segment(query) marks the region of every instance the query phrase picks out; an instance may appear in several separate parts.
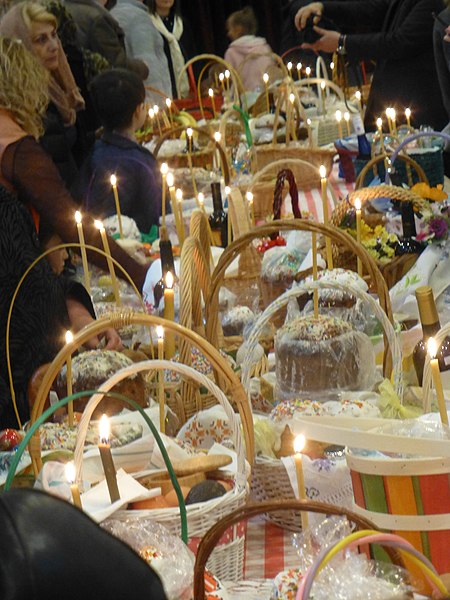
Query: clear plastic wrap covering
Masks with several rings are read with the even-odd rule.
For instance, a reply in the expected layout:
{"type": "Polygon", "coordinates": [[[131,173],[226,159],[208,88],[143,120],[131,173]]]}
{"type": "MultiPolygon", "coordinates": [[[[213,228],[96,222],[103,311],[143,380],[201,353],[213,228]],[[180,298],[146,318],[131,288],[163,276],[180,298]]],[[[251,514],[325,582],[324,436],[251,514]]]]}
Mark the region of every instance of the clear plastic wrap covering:
{"type": "MultiPolygon", "coordinates": [[[[338,554],[317,576],[313,584],[310,597],[316,600],[328,600],[332,598],[338,600],[390,600],[411,598],[411,588],[408,583],[408,575],[403,569],[388,563],[382,563],[368,560],[365,554],[358,554],[353,551],[338,554]]],[[[302,534],[294,534],[293,541],[299,556],[299,567],[279,574],[275,579],[270,600],[295,600],[298,587],[304,575],[324,549],[329,548],[351,533],[351,527],[346,519],[339,517],[330,517],[309,530],[309,540],[302,534]]]]}
{"type": "Polygon", "coordinates": [[[235,306],[223,314],[222,321],[222,327],[224,335],[229,336],[242,335],[245,327],[249,325],[252,325],[256,317],[254,312],[248,306],[235,306]]]}
{"type": "Polygon", "coordinates": [[[109,519],[101,524],[102,527],[134,549],[159,575],[163,584],[168,600],[191,600],[193,591],[193,578],[194,556],[180,538],[170,534],[164,527],[148,518],[130,518],[123,520],[109,519]]]}
{"type": "Polygon", "coordinates": [[[275,394],[276,400],[282,400],[305,397],[315,400],[323,401],[332,399],[338,396],[340,391],[351,390],[370,390],[376,381],[375,356],[371,342],[367,335],[354,329],[351,324],[331,316],[319,315],[318,317],[304,316],[289,322],[280,329],[275,337],[276,376],[277,380],[275,394]]]}
{"type": "Polygon", "coordinates": [[[281,282],[290,283],[298,271],[305,256],[305,253],[295,248],[289,248],[285,246],[275,246],[265,251],[261,268],[261,278],[265,281],[273,283],[281,282]]]}

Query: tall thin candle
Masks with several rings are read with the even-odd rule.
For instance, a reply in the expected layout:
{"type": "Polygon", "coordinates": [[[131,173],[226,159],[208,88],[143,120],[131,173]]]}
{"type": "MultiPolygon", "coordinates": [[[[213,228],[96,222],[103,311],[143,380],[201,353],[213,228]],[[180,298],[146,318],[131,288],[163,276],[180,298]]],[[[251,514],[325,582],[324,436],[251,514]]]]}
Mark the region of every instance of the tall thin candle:
{"type": "Polygon", "coordinates": [[[114,198],[119,227],[120,239],[123,239],[123,228],[122,224],[120,204],[117,185],[117,178],[115,174],[111,174],[110,181],[113,191],[114,198]]]}
{"type": "Polygon", "coordinates": [[[182,204],[183,198],[183,194],[182,189],[178,188],[175,193],[177,207],[179,215],[180,229],[179,235],[181,236],[180,243],[181,247],[184,242],[185,237],[185,233],[183,213],[183,208],[182,204]]]}
{"type": "Polygon", "coordinates": [[[77,225],[77,230],[80,246],[81,255],[83,268],[84,281],[84,285],[89,295],[91,294],[90,281],[89,271],[87,258],[86,247],[82,223],[82,216],[80,211],[75,211],[75,218],[77,225]]]}
{"type": "Polygon", "coordinates": [[[269,76],[266,72],[263,75],[263,80],[265,88],[265,92],[266,106],[267,112],[270,113],[270,109],[269,92],[268,84],[269,80],[269,76]]]}
{"type": "MultiPolygon", "coordinates": [[[[168,271],[165,278],[164,299],[164,310],[163,315],[166,320],[173,321],[175,320],[174,293],[174,275],[169,271],[168,271]]],[[[175,353],[175,337],[172,331],[166,331],[165,336],[165,355],[168,360],[173,357],[175,353]]]]}
{"type": "Polygon", "coordinates": [[[66,478],[69,482],[72,499],[73,505],[81,510],[82,508],[81,498],[79,488],[75,480],[76,475],[74,463],[72,461],[65,464],[65,472],[66,478]]]}
{"type": "Polygon", "coordinates": [[[428,352],[430,356],[430,364],[437,400],[441,421],[443,425],[449,425],[448,415],[445,400],[443,388],[438,359],[436,358],[438,347],[437,349],[437,344],[434,338],[430,337],[427,344],[428,352]]]}
{"type": "Polygon", "coordinates": [[[109,420],[105,414],[103,414],[99,423],[99,434],[100,440],[98,447],[102,463],[111,502],[112,503],[120,499],[120,495],[117,482],[116,471],[112,457],[109,441],[110,429],[109,420]]]}
{"type": "Polygon", "coordinates": [[[212,107],[213,113],[213,117],[215,121],[217,118],[217,114],[215,106],[214,94],[214,90],[211,88],[209,88],[208,93],[211,100],[212,107]]]}
{"type": "MultiPolygon", "coordinates": [[[[361,201],[359,197],[355,199],[354,204],[356,212],[356,235],[358,244],[361,244],[361,201]]],[[[360,277],[362,277],[362,263],[361,259],[357,256],[357,272],[360,277]]]]}
{"type": "Polygon", "coordinates": [[[167,190],[166,189],[167,185],[166,180],[168,172],[168,167],[167,163],[162,163],[160,169],[161,174],[162,178],[162,226],[165,227],[166,225],[166,194],[167,190]]]}
{"type": "MultiPolygon", "coordinates": [[[[164,389],[164,371],[160,370],[158,373],[158,393],[160,432],[165,433],[165,412],[164,389]]],[[[164,328],[161,326],[157,326],[156,331],[158,339],[158,360],[164,360],[164,328]]]]}
{"type": "Polygon", "coordinates": [[[250,218],[251,226],[254,227],[255,223],[254,200],[253,193],[249,191],[246,193],[246,197],[248,204],[250,214],[250,218]]]}
{"type": "MultiPolygon", "coordinates": [[[[66,363],[66,378],[67,396],[71,396],[73,392],[72,359],[70,348],[69,349],[68,357],[66,363]]],[[[73,402],[72,400],[67,404],[68,412],[68,423],[70,428],[72,428],[74,424],[74,415],[73,402]]],[[[69,346],[73,343],[73,336],[72,332],[68,330],[65,335],[66,344],[69,346]]]]}
{"type": "Polygon", "coordinates": [[[342,123],[342,113],[340,110],[336,110],[335,115],[338,127],[338,132],[339,138],[342,138],[343,136],[342,123]]]}
{"type": "Polygon", "coordinates": [[[116,304],[121,307],[121,302],[118,283],[115,272],[113,263],[111,259],[111,255],[108,241],[106,231],[101,221],[95,219],[94,223],[98,230],[99,230],[107,262],[112,284],[112,287],[116,304]]]}
{"type": "MultiPolygon", "coordinates": [[[[328,213],[328,204],[327,185],[326,168],[323,164],[319,168],[319,172],[321,180],[321,190],[323,210],[323,220],[325,225],[328,225],[329,220],[328,213]]],[[[333,262],[332,253],[331,240],[328,235],[325,238],[326,249],[327,265],[328,269],[333,269],[333,262]]]]}
{"type": "Polygon", "coordinates": [[[170,124],[172,128],[174,123],[173,121],[172,106],[172,101],[170,98],[166,98],[165,102],[168,109],[170,124]]]}
{"type": "MultiPolygon", "coordinates": [[[[294,439],[294,450],[295,454],[294,456],[296,472],[298,498],[302,501],[307,499],[303,468],[301,451],[303,450],[306,441],[304,435],[300,434],[294,439]]],[[[308,513],[303,511],[301,513],[301,518],[302,530],[305,536],[309,525],[308,513]]]]}

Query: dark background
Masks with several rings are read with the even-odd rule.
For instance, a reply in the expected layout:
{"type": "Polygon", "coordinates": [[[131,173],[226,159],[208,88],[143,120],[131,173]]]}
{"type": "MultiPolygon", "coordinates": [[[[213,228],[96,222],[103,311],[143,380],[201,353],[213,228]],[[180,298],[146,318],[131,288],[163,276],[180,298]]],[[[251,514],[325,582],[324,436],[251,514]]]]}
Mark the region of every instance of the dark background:
{"type": "Polygon", "coordinates": [[[265,37],[274,51],[278,52],[280,47],[285,8],[289,4],[288,0],[249,0],[245,1],[235,0],[181,0],[181,12],[188,20],[199,52],[213,53],[223,57],[225,51],[229,44],[225,29],[225,21],[229,14],[250,4],[253,8],[259,23],[259,29],[258,34],[265,37]]]}

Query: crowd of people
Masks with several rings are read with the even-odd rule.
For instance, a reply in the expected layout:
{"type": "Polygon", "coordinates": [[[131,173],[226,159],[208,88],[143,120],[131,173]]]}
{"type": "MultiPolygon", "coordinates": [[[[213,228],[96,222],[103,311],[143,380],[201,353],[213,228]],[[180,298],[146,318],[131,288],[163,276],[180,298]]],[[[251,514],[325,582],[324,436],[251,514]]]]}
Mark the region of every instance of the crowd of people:
{"type": "MultiPolygon", "coordinates": [[[[145,122],[147,97],[157,89],[163,98],[186,98],[190,93],[190,83],[185,63],[202,50],[201,40],[194,40],[188,23],[182,17],[176,0],[63,0],[23,1],[9,5],[8,0],[0,3],[0,287],[0,427],[16,426],[16,416],[12,409],[4,330],[12,294],[24,270],[45,249],[60,243],[76,243],[78,239],[74,214],[81,206],[86,242],[101,249],[101,240],[93,221],[116,213],[109,177],[114,172],[121,183],[121,201],[123,213],[134,218],[143,234],[159,223],[161,204],[161,185],[159,169],[153,155],[136,142],[135,131],[145,122]]],[[[339,52],[347,61],[376,60],[365,123],[373,130],[374,118],[387,104],[411,107],[417,122],[443,129],[449,119],[449,13],[438,0],[329,0],[307,4],[302,0],[292,0],[289,5],[288,27],[293,38],[306,28],[315,28],[316,42],[301,44],[301,52],[339,52]],[[433,51],[433,12],[441,16],[435,26],[433,51]]],[[[83,287],[61,273],[64,252],[52,260],[40,262],[27,279],[16,302],[11,323],[10,342],[12,374],[21,421],[28,418],[27,382],[35,369],[52,358],[64,342],[63,332],[69,328],[76,332],[96,317],[90,299],[83,287]]],[[[258,25],[252,8],[246,7],[229,15],[223,28],[230,41],[225,57],[240,75],[246,90],[258,90],[264,72],[277,67],[271,46],[258,33],[258,25]]],[[[111,238],[111,252],[142,289],[147,269],[133,260],[111,238]]],[[[118,348],[121,342],[115,331],[106,331],[106,348],[118,348]]],[[[104,268],[106,262],[94,252],[89,257],[92,263],[104,268]]],[[[100,340],[92,339],[90,345],[95,348],[100,340]]]]}

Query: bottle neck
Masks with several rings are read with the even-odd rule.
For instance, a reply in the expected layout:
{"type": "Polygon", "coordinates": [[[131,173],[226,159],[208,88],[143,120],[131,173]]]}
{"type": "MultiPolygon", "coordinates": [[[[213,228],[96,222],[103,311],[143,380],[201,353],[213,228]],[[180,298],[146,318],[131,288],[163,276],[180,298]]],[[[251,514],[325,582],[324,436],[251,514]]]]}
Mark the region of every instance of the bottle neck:
{"type": "Polygon", "coordinates": [[[170,241],[166,241],[160,240],[160,249],[161,263],[162,275],[164,279],[168,271],[170,271],[175,274],[173,253],[172,246],[170,241]]]}
{"type": "Polygon", "coordinates": [[[223,204],[221,194],[220,183],[216,182],[211,184],[212,197],[213,203],[214,212],[223,212],[223,204]]]}
{"type": "Polygon", "coordinates": [[[411,202],[403,202],[402,205],[401,213],[403,232],[403,238],[412,238],[417,235],[416,230],[415,220],[413,207],[411,202]]]}
{"type": "Polygon", "coordinates": [[[440,324],[439,320],[435,323],[426,325],[422,324],[422,328],[423,336],[424,341],[427,341],[430,337],[434,337],[439,330],[440,328],[440,324]]]}

